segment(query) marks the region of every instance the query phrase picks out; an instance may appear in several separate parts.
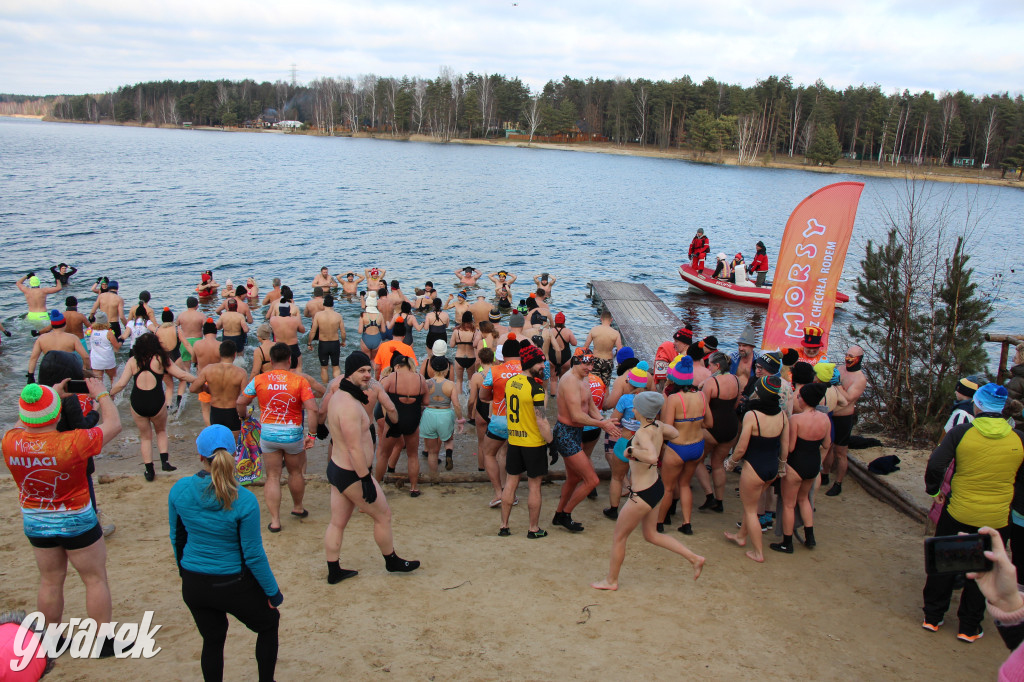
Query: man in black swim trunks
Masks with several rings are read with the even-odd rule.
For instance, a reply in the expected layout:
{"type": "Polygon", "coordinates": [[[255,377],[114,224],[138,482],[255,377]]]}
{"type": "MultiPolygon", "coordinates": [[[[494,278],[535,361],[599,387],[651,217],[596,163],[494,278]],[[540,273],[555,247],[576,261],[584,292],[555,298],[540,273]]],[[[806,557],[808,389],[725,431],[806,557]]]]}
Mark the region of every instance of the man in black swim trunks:
{"type": "Polygon", "coordinates": [[[828,476],[834,461],[836,470],[836,481],[826,493],[827,496],[838,496],[842,491],[842,484],[848,468],[848,453],[850,437],[855,420],[856,405],[867,386],[867,378],[862,370],[863,350],[859,345],[853,345],[846,352],[844,365],[840,367],[840,389],[847,401],[846,405],[837,407],[832,414],[832,418],[835,432],[831,448],[823,464],[822,485],[827,484],[828,476]]]}
{"type": "MultiPolygon", "coordinates": [[[[410,572],[419,567],[420,562],[401,559],[395,552],[391,522],[392,516],[380,484],[373,477],[371,468],[374,450],[369,431],[370,420],[363,406],[368,402],[366,393],[372,377],[372,368],[369,357],[357,350],[346,359],[345,374],[328,405],[326,424],[332,440],[332,449],[327,468],[327,477],[331,485],[331,519],[325,535],[325,551],[328,568],[327,582],[334,584],[356,575],[358,571],[340,568],[340,553],[344,531],[353,513],[358,508],[372,519],[374,527],[373,535],[384,558],[387,570],[391,572],[410,572]]],[[[389,417],[397,422],[398,415],[389,410],[389,417]]]]}
{"type": "Polygon", "coordinates": [[[291,355],[291,369],[301,371],[302,364],[298,338],[298,334],[307,332],[298,313],[298,308],[290,304],[290,299],[286,299],[283,291],[281,302],[272,306],[274,313],[269,320],[276,341],[288,345],[291,355]]]}
{"type": "Polygon", "coordinates": [[[342,316],[334,310],[334,297],[329,294],[323,298],[323,309],[316,313],[313,317],[307,345],[311,351],[313,339],[318,340],[318,356],[320,367],[321,381],[326,384],[328,380],[328,364],[332,367],[333,377],[338,377],[340,373],[340,349],[346,342],[346,332],[342,316]]]}
{"type": "Polygon", "coordinates": [[[199,372],[196,380],[192,385],[192,392],[206,391],[210,396],[210,424],[226,426],[238,437],[242,425],[236,407],[237,398],[248,382],[248,374],[244,369],[234,364],[236,353],[236,344],[227,339],[219,344],[219,362],[205,365],[199,372]]]}

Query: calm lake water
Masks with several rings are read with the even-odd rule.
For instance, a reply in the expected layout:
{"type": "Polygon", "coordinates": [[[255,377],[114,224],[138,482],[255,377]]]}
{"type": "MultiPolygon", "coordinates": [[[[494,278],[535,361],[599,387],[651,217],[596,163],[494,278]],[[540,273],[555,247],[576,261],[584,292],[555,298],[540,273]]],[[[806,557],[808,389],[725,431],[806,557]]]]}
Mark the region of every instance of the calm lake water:
{"type": "MultiPolygon", "coordinates": [[[[866,183],[842,282],[851,294],[866,240],[884,234],[883,206],[896,203],[903,182],[844,175],[706,165],[679,161],[533,149],[267,134],[246,134],[49,123],[0,117],[0,282],[0,318],[15,337],[4,341],[0,367],[0,425],[16,418],[16,391],[22,387],[32,340],[22,318],[27,307],[13,282],[31,268],[43,275],[61,260],[81,269],[67,292],[51,297],[51,307],[62,308],[65,295],[77,295],[86,313],[95,298],[87,289],[102,274],[119,281],[121,295],[131,303],[143,288],[152,292],[154,306],[182,310],[203,269],[212,269],[219,283],[254,276],[264,292],[275,275],[293,288],[301,304],[309,297],[309,283],[323,264],[334,273],[381,265],[409,292],[431,278],[443,297],[459,288],[451,271],[467,264],[488,272],[503,268],[519,275],[523,286],[513,286],[514,299],[526,296],[533,276],[547,270],[558,278],[552,308],[566,312],[569,326],[581,336],[596,322],[596,309],[585,295],[591,278],[643,282],[703,335],[715,333],[727,350],[746,324],[763,325],[764,309],[689,294],[676,272],[697,226],[706,228],[713,252],[753,254],[755,241],[764,240],[772,262],[789,214],[805,196],[827,184],[850,179],[866,183]]],[[[978,281],[996,305],[995,331],[1015,331],[1024,327],[1024,304],[1016,294],[1020,283],[1020,251],[1013,248],[1024,211],[1024,192],[1005,188],[928,183],[938,198],[953,190],[958,203],[971,194],[984,217],[970,246],[978,281]]],[[[340,309],[351,329],[357,306],[345,303],[340,309]]],[[[840,311],[835,324],[845,327],[853,316],[840,311]]]]}

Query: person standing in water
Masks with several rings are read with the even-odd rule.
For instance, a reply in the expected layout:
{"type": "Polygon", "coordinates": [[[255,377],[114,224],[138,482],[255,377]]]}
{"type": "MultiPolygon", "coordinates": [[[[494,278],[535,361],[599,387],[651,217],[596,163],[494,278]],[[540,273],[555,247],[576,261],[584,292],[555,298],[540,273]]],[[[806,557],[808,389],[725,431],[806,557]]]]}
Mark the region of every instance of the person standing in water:
{"type": "Polygon", "coordinates": [[[50,294],[61,291],[62,287],[61,281],[57,281],[55,285],[50,287],[42,287],[39,279],[34,272],[30,272],[16,281],[16,286],[25,296],[28,312],[26,319],[33,328],[38,331],[49,325],[46,297],[50,294]],[[28,287],[23,283],[28,279],[28,287]]]}

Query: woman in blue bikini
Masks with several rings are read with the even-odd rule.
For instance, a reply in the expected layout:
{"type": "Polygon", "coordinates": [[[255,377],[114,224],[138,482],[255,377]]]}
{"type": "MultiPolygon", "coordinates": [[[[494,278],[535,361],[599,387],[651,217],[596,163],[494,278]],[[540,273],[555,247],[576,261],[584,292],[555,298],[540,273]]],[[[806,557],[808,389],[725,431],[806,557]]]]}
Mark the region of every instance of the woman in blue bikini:
{"type": "Polygon", "coordinates": [[[683,356],[674,364],[670,365],[667,371],[666,399],[660,415],[662,421],[673,425],[678,432],[677,436],[665,442],[662,464],[662,475],[666,491],[659,512],[660,525],[664,523],[672,505],[675,492],[678,488],[683,524],[677,529],[684,534],[692,535],[691,520],[693,497],[690,482],[704,455],[704,443],[703,428],[710,426],[711,418],[705,395],[694,384],[693,359],[689,356],[683,356]]]}

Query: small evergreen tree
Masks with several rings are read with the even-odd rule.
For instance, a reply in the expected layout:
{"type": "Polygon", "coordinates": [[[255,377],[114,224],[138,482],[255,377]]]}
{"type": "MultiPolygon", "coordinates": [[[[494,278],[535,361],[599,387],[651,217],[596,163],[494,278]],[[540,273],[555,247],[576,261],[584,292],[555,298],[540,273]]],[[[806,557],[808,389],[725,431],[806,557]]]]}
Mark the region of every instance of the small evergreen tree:
{"type": "Polygon", "coordinates": [[[992,306],[972,280],[973,270],[967,266],[970,256],[964,252],[965,235],[970,233],[969,225],[957,239],[950,253],[944,225],[947,218],[942,211],[930,215],[927,203],[913,185],[908,185],[904,212],[888,212],[890,227],[885,244],[877,246],[869,239],[854,290],[859,308],[854,314],[856,322],[848,327],[849,335],[865,347],[870,387],[864,398],[874,419],[887,431],[903,439],[934,438],[947,416],[956,381],[961,377],[985,371],[988,356],[983,346],[983,331],[992,321],[992,306]]]}
{"type": "Polygon", "coordinates": [[[934,315],[924,314],[920,321],[920,329],[930,331],[930,339],[921,339],[922,366],[930,371],[916,375],[923,381],[916,392],[924,398],[923,417],[925,422],[941,420],[959,377],[985,372],[989,356],[980,342],[984,330],[992,321],[992,304],[977,292],[977,284],[970,280],[974,269],[966,267],[970,256],[963,252],[963,238],[959,237],[951,257],[945,261],[944,278],[939,284],[934,315]],[[925,345],[926,340],[931,340],[930,347],[925,345]]]}
{"type": "Polygon", "coordinates": [[[814,138],[807,150],[806,155],[807,159],[817,164],[827,163],[832,166],[841,156],[841,148],[834,123],[817,126],[814,138]]]}

